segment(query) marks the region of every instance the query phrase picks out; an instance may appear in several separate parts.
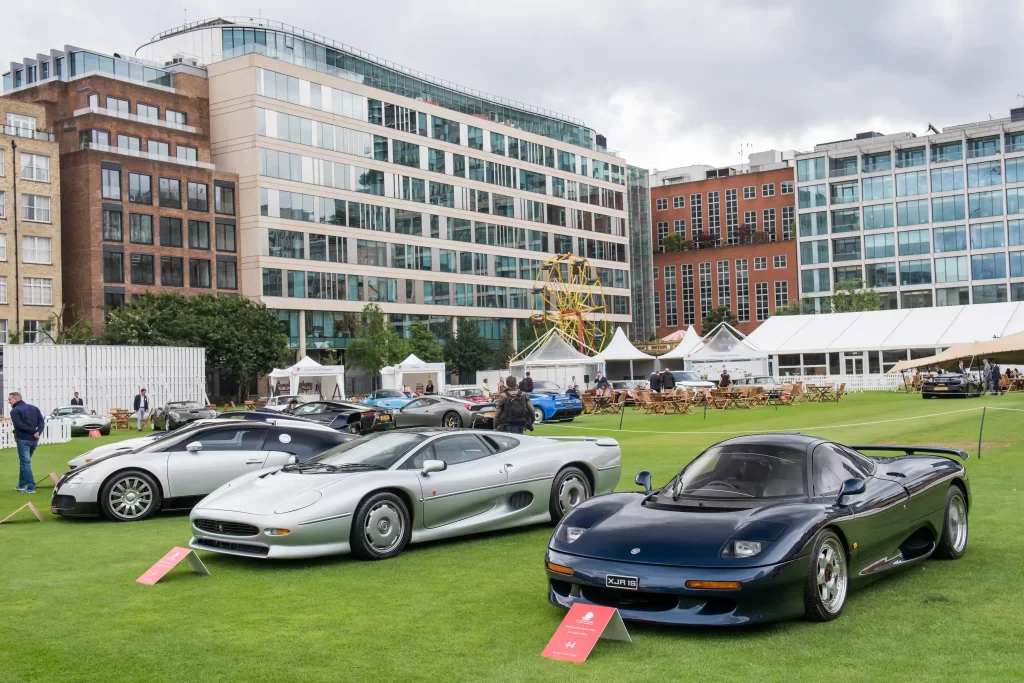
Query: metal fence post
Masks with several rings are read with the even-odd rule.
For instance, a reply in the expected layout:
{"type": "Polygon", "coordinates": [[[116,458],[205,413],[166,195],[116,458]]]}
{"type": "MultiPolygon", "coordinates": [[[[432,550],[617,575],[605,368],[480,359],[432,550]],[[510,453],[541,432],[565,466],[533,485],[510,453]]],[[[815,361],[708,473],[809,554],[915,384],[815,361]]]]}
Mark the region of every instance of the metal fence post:
{"type": "Polygon", "coordinates": [[[978,456],[979,460],[981,459],[982,441],[982,436],[984,425],[987,406],[983,408],[981,421],[979,430],[978,443],[978,456]]]}

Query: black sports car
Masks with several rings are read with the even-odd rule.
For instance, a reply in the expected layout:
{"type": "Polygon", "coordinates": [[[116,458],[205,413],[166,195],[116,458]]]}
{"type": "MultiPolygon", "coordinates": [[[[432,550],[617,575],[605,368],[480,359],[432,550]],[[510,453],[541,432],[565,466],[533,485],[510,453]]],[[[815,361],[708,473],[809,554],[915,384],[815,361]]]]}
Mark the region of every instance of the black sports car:
{"type": "Polygon", "coordinates": [[[949,397],[969,397],[982,395],[984,391],[981,381],[975,376],[969,373],[965,374],[950,372],[943,372],[923,379],[922,384],[922,398],[949,397]]]}
{"type": "Polygon", "coordinates": [[[177,401],[175,402],[168,402],[164,408],[158,408],[153,411],[152,418],[153,428],[171,430],[195,420],[213,418],[217,417],[217,412],[195,401],[177,401]]]}
{"type": "Polygon", "coordinates": [[[285,409],[285,414],[309,419],[342,431],[347,431],[354,434],[363,434],[386,429],[393,427],[392,415],[387,409],[360,404],[338,401],[312,401],[297,406],[292,409],[285,409]]]}
{"type": "Polygon", "coordinates": [[[707,449],[661,488],[651,492],[649,472],[640,472],[635,480],[647,490],[642,493],[614,493],[589,499],[567,513],[551,536],[546,558],[550,602],[567,608],[576,602],[617,607],[624,619],[685,625],[742,625],[802,617],[824,622],[840,615],[849,588],[903,566],[913,565],[931,556],[956,559],[966,551],[970,486],[964,466],[950,456],[966,460],[967,454],[957,449],[908,446],[848,446],[804,434],[760,434],[729,439],[707,449]]]}

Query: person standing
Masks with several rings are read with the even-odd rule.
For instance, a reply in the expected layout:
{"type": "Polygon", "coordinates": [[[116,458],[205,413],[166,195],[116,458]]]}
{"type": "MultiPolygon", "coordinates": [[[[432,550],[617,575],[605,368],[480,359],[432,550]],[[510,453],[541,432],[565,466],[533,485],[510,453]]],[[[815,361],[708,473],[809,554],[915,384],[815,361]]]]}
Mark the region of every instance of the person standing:
{"type": "Polygon", "coordinates": [[[515,376],[509,375],[506,379],[506,387],[501,393],[495,403],[495,414],[494,421],[499,431],[523,435],[524,429],[534,430],[534,418],[533,409],[528,396],[523,390],[517,388],[517,382],[515,376]]]}
{"type": "Polygon", "coordinates": [[[598,372],[595,379],[595,386],[599,393],[605,388],[610,386],[608,379],[600,372],[598,372]]]}
{"type": "Polygon", "coordinates": [[[991,360],[991,372],[990,379],[993,393],[1001,396],[1003,392],[1000,382],[1001,377],[1000,368],[993,358],[991,360]]]}
{"type": "Polygon", "coordinates": [[[31,494],[35,493],[35,482],[31,467],[31,458],[36,448],[45,427],[45,420],[38,408],[23,401],[20,392],[10,392],[8,401],[11,407],[10,416],[13,426],[20,468],[19,473],[19,481],[15,491],[31,494]]]}
{"type": "Polygon", "coordinates": [[[723,367],[721,375],[719,384],[720,388],[724,389],[728,389],[731,384],[731,378],[726,368],[723,367]]]}
{"type": "Polygon", "coordinates": [[[142,432],[142,426],[145,416],[149,409],[149,403],[146,389],[142,388],[139,394],[134,398],[133,409],[136,413],[137,417],[137,425],[138,431],[142,432]]]}
{"type": "Polygon", "coordinates": [[[71,400],[70,405],[75,406],[83,406],[84,404],[83,399],[79,397],[79,392],[74,392],[74,396],[71,400]]]}
{"type": "Polygon", "coordinates": [[[671,371],[666,366],[661,373],[661,381],[662,391],[665,392],[671,391],[675,389],[675,379],[671,371]]]}
{"type": "Polygon", "coordinates": [[[523,380],[518,383],[520,390],[527,393],[533,392],[534,388],[534,381],[531,376],[529,371],[527,371],[523,380]]]}
{"type": "Polygon", "coordinates": [[[992,368],[987,357],[984,361],[984,365],[982,370],[983,390],[983,394],[991,390],[991,380],[992,368]]]}
{"type": "Polygon", "coordinates": [[[956,371],[959,374],[966,374],[966,370],[964,364],[962,360],[960,360],[958,364],[958,367],[956,371]]]}
{"type": "Polygon", "coordinates": [[[486,398],[490,399],[491,390],[486,377],[482,381],[482,390],[484,393],[486,398]]]}
{"type": "Polygon", "coordinates": [[[649,379],[649,391],[656,393],[660,392],[662,387],[661,382],[661,374],[656,371],[653,371],[649,379]]]}
{"type": "Polygon", "coordinates": [[[427,395],[431,395],[435,393],[435,388],[431,378],[429,379],[425,388],[425,392],[427,395]]]}

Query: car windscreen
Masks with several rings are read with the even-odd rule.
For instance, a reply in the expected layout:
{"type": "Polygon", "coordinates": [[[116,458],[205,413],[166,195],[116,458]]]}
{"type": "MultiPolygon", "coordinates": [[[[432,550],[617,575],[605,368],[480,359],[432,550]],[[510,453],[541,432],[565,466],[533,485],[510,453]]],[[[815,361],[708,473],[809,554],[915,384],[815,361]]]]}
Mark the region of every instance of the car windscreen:
{"type": "Polygon", "coordinates": [[[60,408],[55,412],[59,416],[77,415],[82,414],[88,414],[84,407],[77,407],[64,408],[60,408]]]}
{"type": "Polygon", "coordinates": [[[383,468],[390,468],[411,450],[423,442],[426,438],[423,434],[411,432],[392,432],[378,432],[331,449],[313,458],[309,462],[322,463],[331,465],[356,464],[372,465],[383,468]]]}
{"type": "Polygon", "coordinates": [[[806,496],[806,453],[802,450],[781,446],[749,444],[730,444],[711,447],[695,460],[661,492],[676,497],[742,500],[806,496]]]}
{"type": "Polygon", "coordinates": [[[189,410],[199,410],[204,409],[202,405],[195,401],[184,401],[182,402],[172,402],[167,404],[167,408],[170,410],[178,409],[189,410]]]}
{"type": "Polygon", "coordinates": [[[676,382],[699,382],[706,381],[694,372],[688,371],[672,371],[671,374],[676,382]]]}

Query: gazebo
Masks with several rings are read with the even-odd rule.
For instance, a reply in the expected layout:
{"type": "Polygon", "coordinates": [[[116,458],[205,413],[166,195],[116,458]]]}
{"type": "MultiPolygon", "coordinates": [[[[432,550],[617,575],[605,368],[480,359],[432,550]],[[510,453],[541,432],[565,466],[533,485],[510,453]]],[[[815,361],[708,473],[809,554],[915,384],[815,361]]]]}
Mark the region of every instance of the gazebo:
{"type": "Polygon", "coordinates": [[[402,391],[404,387],[408,386],[410,390],[424,392],[428,381],[433,381],[435,393],[443,393],[445,384],[446,368],[445,363],[426,363],[412,353],[406,359],[392,367],[384,367],[381,372],[382,388],[402,391]]]}
{"type": "MultiPolygon", "coordinates": [[[[625,369],[620,366],[628,361],[629,373],[628,379],[635,379],[634,362],[639,361],[651,362],[652,370],[655,357],[641,351],[630,342],[620,326],[615,332],[612,338],[602,351],[594,357],[594,361],[605,362],[608,373],[611,379],[614,364],[621,367],[615,369],[625,369]]],[[[647,373],[641,373],[641,377],[645,377],[647,373]]]]}
{"type": "Polygon", "coordinates": [[[691,325],[687,329],[678,345],[666,353],[657,358],[663,367],[668,367],[667,361],[678,361],[681,369],[686,369],[685,362],[689,353],[702,343],[701,337],[696,332],[695,326],[691,325]]]}
{"type": "Polygon", "coordinates": [[[746,340],[744,335],[723,321],[706,336],[701,343],[686,355],[686,368],[707,377],[715,377],[724,366],[733,378],[747,375],[768,375],[768,354],[746,340]]]}
{"type": "Polygon", "coordinates": [[[593,381],[596,372],[604,368],[603,360],[585,355],[566,342],[554,327],[512,359],[509,365],[510,373],[521,380],[528,370],[533,378],[551,381],[563,388],[567,387],[573,377],[588,383],[593,381]]]}
{"type": "Polygon", "coordinates": [[[345,399],[344,376],[344,365],[322,365],[306,355],[291,367],[280,369],[274,369],[269,375],[272,381],[272,393],[278,393],[274,390],[278,380],[287,380],[289,385],[288,394],[311,393],[317,393],[322,397],[339,395],[345,399]],[[316,380],[306,383],[302,382],[303,378],[310,380],[316,380]]]}

